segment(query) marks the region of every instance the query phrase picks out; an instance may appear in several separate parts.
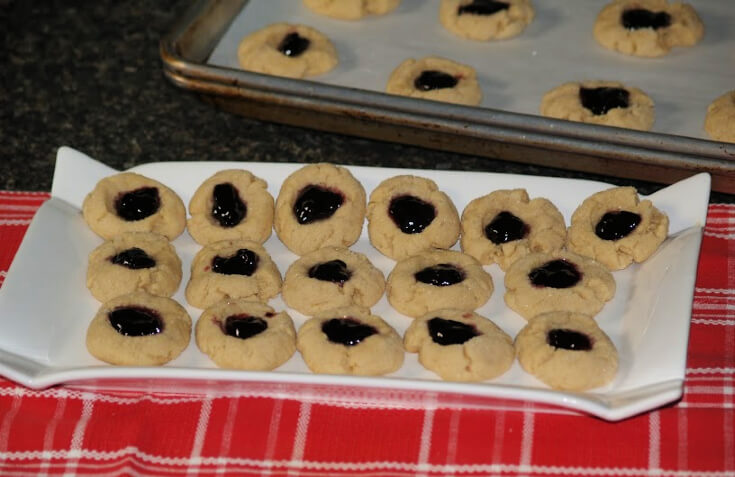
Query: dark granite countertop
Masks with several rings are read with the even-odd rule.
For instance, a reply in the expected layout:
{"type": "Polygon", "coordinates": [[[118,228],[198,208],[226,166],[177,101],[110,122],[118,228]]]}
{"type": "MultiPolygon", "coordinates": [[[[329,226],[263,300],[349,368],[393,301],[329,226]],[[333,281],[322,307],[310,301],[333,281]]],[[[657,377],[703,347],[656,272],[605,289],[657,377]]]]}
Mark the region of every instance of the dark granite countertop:
{"type": "MultiPolygon", "coordinates": [[[[158,48],[159,39],[189,2],[182,0],[79,1],[21,0],[0,0],[0,25],[3,39],[0,90],[0,189],[19,190],[50,190],[56,151],[59,146],[68,145],[121,170],[140,163],[159,161],[198,161],[221,160],[290,162],[328,162],[361,165],[472,170],[596,179],[623,185],[633,185],[646,194],[658,189],[661,185],[527,165],[387,143],[261,122],[225,113],[172,85],[163,77],[158,48]]],[[[713,202],[735,202],[734,195],[712,193],[713,202]]]]}

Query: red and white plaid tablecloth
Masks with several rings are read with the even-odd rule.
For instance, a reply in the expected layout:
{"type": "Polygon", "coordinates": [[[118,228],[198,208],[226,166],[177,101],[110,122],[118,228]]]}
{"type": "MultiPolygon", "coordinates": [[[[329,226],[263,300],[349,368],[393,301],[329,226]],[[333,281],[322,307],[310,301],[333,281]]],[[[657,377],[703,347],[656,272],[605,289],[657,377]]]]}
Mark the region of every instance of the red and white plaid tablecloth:
{"type": "MultiPolygon", "coordinates": [[[[415,409],[303,401],[296,399],[243,396],[183,395],[143,392],[116,392],[58,387],[41,391],[32,391],[0,378],[0,475],[111,475],[203,475],[228,474],[299,475],[573,475],[735,476],[735,205],[710,205],[697,280],[684,397],[679,403],[614,424],[565,411],[553,412],[536,408],[448,409],[428,403],[415,409]]],[[[0,284],[34,213],[48,194],[0,192],[0,284]]]]}

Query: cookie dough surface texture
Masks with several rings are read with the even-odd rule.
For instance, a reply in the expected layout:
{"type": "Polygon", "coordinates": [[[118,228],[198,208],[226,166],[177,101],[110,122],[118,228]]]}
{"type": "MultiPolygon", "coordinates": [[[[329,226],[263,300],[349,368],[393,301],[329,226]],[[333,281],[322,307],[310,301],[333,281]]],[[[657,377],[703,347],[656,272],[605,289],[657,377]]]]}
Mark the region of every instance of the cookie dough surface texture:
{"type": "Polygon", "coordinates": [[[246,170],[231,169],[218,172],[203,182],[195,192],[189,204],[190,217],[188,221],[188,230],[193,239],[202,245],[218,241],[243,239],[264,243],[271,234],[274,211],[274,200],[267,190],[267,183],[246,170]]]}
{"type": "Polygon", "coordinates": [[[376,304],[382,296],[385,288],[385,279],[381,271],[374,266],[366,256],[342,247],[325,247],[305,255],[293,263],[286,272],[282,290],[282,296],[287,305],[306,315],[311,315],[330,309],[352,305],[357,305],[369,308],[376,304]]]}
{"type": "Polygon", "coordinates": [[[444,27],[455,35],[468,39],[482,41],[507,39],[519,35],[534,18],[535,12],[530,0],[505,0],[501,2],[483,2],[475,0],[442,0],[439,9],[439,20],[444,27]],[[483,5],[481,4],[493,3],[496,5],[483,5]]]}
{"type": "Polygon", "coordinates": [[[481,264],[473,257],[456,251],[435,249],[418,254],[398,262],[388,277],[386,291],[389,303],[399,312],[411,317],[421,316],[432,310],[454,307],[467,311],[475,310],[487,302],[493,291],[492,277],[483,269],[481,264]]]}
{"type": "Polygon", "coordinates": [[[728,92],[714,100],[708,107],[705,119],[705,129],[707,133],[711,138],[719,141],[735,143],[735,90],[728,92]]]}
{"type": "Polygon", "coordinates": [[[334,68],[338,62],[337,52],[333,44],[324,34],[309,26],[283,23],[276,23],[250,34],[242,39],[238,49],[238,59],[241,67],[246,70],[260,73],[293,78],[302,78],[316,76],[326,73],[334,68]]]}
{"type": "Polygon", "coordinates": [[[386,93],[404,96],[467,105],[478,105],[482,100],[482,94],[474,68],[444,58],[434,57],[426,57],[419,59],[408,59],[403,62],[391,73],[386,88],[386,93]]]}
{"type": "Polygon", "coordinates": [[[429,313],[413,321],[404,335],[404,345],[408,352],[419,353],[419,361],[423,366],[439,375],[442,379],[452,381],[481,381],[495,378],[506,372],[511,366],[515,358],[515,354],[512,339],[491,321],[475,313],[454,309],[441,309],[429,313]]]}
{"type": "Polygon", "coordinates": [[[156,232],[172,240],[177,237],[184,231],[186,224],[186,210],[183,203],[174,191],[157,181],[136,173],[124,172],[100,180],[95,187],[85,198],[82,205],[82,214],[89,227],[98,235],[105,239],[109,239],[124,232],[156,232]]]}
{"type": "Polygon", "coordinates": [[[204,309],[221,300],[239,298],[265,302],[280,292],[282,280],[276,265],[267,252],[260,244],[251,241],[240,240],[215,242],[204,247],[195,256],[191,265],[191,278],[186,288],[186,299],[190,305],[204,309]]]}
{"type": "MultiPolygon", "coordinates": [[[[653,100],[640,89],[627,86],[619,82],[613,81],[595,81],[570,82],[563,84],[551,90],[544,95],[541,102],[540,111],[543,116],[572,121],[641,130],[650,130],[655,120],[655,109],[653,100]],[[627,95],[627,107],[610,107],[605,105],[605,98],[601,98],[595,109],[588,109],[583,103],[581,97],[582,89],[594,90],[602,92],[620,89],[626,91],[622,95],[627,95]]],[[[607,100],[612,99],[608,96],[607,100]]]]}
{"type": "Polygon", "coordinates": [[[598,43],[608,49],[629,55],[645,57],[655,57],[666,55],[673,47],[694,45],[700,41],[704,34],[704,27],[694,8],[681,2],[670,3],[666,0],[615,0],[603,8],[598,15],[594,27],[594,36],[598,43]]]}
{"type": "Polygon", "coordinates": [[[640,200],[634,187],[616,187],[591,195],[573,213],[570,227],[568,231],[568,248],[577,253],[594,259],[612,270],[617,270],[625,268],[634,262],[643,262],[652,255],[666,238],[668,234],[669,221],[667,215],[656,208],[650,200],[640,200]],[[597,234],[598,230],[607,224],[608,229],[615,224],[614,219],[622,214],[638,220],[637,225],[630,229],[631,224],[622,224],[627,234],[618,238],[621,234],[604,239],[597,234]]]}
{"type": "Polygon", "coordinates": [[[297,347],[309,369],[316,373],[362,375],[383,375],[396,371],[403,364],[404,352],[401,339],[394,329],[381,318],[371,314],[368,309],[357,306],[350,306],[326,311],[316,315],[301,326],[297,335],[297,347]]]}
{"type": "Polygon", "coordinates": [[[541,314],[556,311],[565,311],[581,313],[594,316],[601,310],[605,303],[612,299],[615,293],[616,285],[613,276],[607,268],[591,259],[574,253],[562,250],[554,253],[532,253],[514,262],[505,274],[505,303],[514,311],[529,320],[541,314]],[[552,285],[541,284],[550,280],[552,285]],[[559,286],[559,280],[564,286],[559,286]]]}
{"type": "Polygon", "coordinates": [[[586,315],[569,312],[556,312],[541,315],[532,320],[520,331],[515,340],[516,353],[523,369],[556,390],[584,391],[602,386],[612,381],[617,373],[618,365],[618,352],[610,339],[599,327],[593,319],[586,315]]]}
{"type": "Polygon", "coordinates": [[[385,180],[371,193],[367,213],[369,238],[374,247],[383,254],[391,258],[399,260],[431,248],[449,248],[455,244],[459,236],[460,228],[459,215],[452,201],[444,192],[440,191],[434,181],[425,178],[407,175],[400,175],[385,180]]]}
{"type": "Polygon", "coordinates": [[[141,290],[154,295],[170,297],[178,290],[182,276],[182,264],[174,248],[165,236],[147,232],[126,232],[105,242],[90,253],[87,274],[87,287],[95,298],[103,303],[117,296],[141,290]]]}
{"type": "Polygon", "coordinates": [[[304,0],[304,5],[316,13],[338,19],[345,20],[358,20],[369,15],[383,15],[392,11],[399,6],[401,0],[304,0]]]}
{"type": "Polygon", "coordinates": [[[291,174],[282,184],[276,203],[274,227],[279,238],[287,248],[299,256],[327,246],[335,246],[348,247],[356,242],[361,235],[366,209],[366,195],[363,187],[345,167],[324,163],[305,166],[291,174]]]}
{"type": "Polygon", "coordinates": [[[198,319],[195,330],[196,342],[201,351],[208,355],[213,362],[222,368],[252,370],[273,370],[287,361],[296,351],[296,333],[290,316],[285,312],[276,313],[274,309],[262,303],[244,300],[233,300],[220,302],[206,309],[198,319]]]}
{"type": "Polygon", "coordinates": [[[562,215],[552,202],[544,198],[530,199],[525,189],[498,190],[470,202],[465,208],[462,214],[462,222],[461,247],[464,252],[474,257],[483,264],[497,263],[502,270],[507,270],[510,265],[519,258],[534,252],[553,252],[561,249],[566,241],[566,226],[562,215]]]}
{"type": "Polygon", "coordinates": [[[86,345],[89,352],[97,358],[110,364],[134,366],[152,366],[165,364],[180,355],[188,345],[191,332],[191,320],[185,309],[171,298],[154,296],[141,291],[116,297],[104,303],[90,323],[86,337],[86,345]]]}

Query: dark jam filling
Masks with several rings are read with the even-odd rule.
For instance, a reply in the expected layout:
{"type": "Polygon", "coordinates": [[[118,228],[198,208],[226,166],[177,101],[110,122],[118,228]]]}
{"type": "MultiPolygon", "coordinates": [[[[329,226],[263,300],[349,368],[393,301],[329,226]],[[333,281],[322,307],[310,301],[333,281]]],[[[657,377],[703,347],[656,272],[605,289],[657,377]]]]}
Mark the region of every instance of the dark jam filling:
{"type": "Polygon", "coordinates": [[[425,70],[414,80],[414,86],[417,90],[426,91],[448,88],[452,88],[456,86],[458,82],[458,79],[450,74],[435,70],[425,70]]]}
{"type": "Polygon", "coordinates": [[[642,220],[639,214],[623,210],[605,213],[595,227],[595,233],[600,239],[612,241],[621,239],[632,233],[642,220]]]}
{"type": "Polygon", "coordinates": [[[122,306],[115,309],[108,313],[108,320],[111,326],[121,335],[134,337],[154,335],[161,333],[164,327],[163,322],[158,312],[147,308],[134,306],[126,307],[122,306]]]}
{"type": "Polygon", "coordinates": [[[322,331],[326,334],[329,341],[347,346],[353,346],[358,344],[365,339],[370,336],[378,333],[377,329],[372,326],[364,324],[353,318],[334,318],[327,321],[322,324],[322,331]]]}
{"type": "Polygon", "coordinates": [[[582,276],[575,264],[562,259],[558,259],[547,262],[543,265],[532,270],[528,275],[531,282],[534,286],[556,288],[558,289],[571,287],[575,285],[581,280],[582,276]]]}
{"type": "Polygon", "coordinates": [[[413,196],[408,195],[404,195],[393,198],[390,203],[388,211],[390,216],[393,221],[400,229],[404,234],[412,234],[421,233],[424,229],[430,225],[436,216],[436,210],[433,205],[413,196]]]}
{"type": "Polygon", "coordinates": [[[344,197],[341,193],[335,192],[326,188],[314,185],[309,185],[300,192],[293,206],[293,212],[299,224],[306,224],[330,218],[341,206],[344,201],[344,197]]]}
{"type": "Polygon", "coordinates": [[[492,242],[497,245],[525,238],[528,234],[529,228],[525,222],[510,212],[502,211],[489,223],[488,223],[484,229],[485,236],[492,242]]]}
{"type": "Polygon", "coordinates": [[[131,191],[120,194],[115,201],[115,207],[117,215],[125,221],[136,221],[141,220],[156,213],[160,207],[160,199],[158,189],[154,187],[143,187],[131,191]]]}
{"type": "Polygon", "coordinates": [[[156,261],[143,250],[136,247],[134,247],[123,251],[111,257],[110,260],[113,264],[119,265],[133,270],[150,268],[155,267],[156,261]]]}
{"type": "Polygon", "coordinates": [[[211,213],[212,216],[222,227],[229,228],[237,226],[245,217],[247,213],[247,207],[240,197],[237,189],[230,183],[222,183],[215,186],[213,190],[213,203],[211,213]]]}
{"type": "Polygon", "coordinates": [[[212,270],[216,273],[227,275],[242,275],[251,276],[257,269],[259,261],[259,256],[253,251],[246,249],[239,249],[233,256],[225,257],[215,256],[212,261],[212,270]]]}
{"type": "Polygon", "coordinates": [[[242,339],[246,339],[259,334],[266,330],[269,327],[266,321],[258,317],[250,316],[245,314],[228,316],[220,325],[222,330],[226,335],[242,339]]]}
{"type": "Polygon", "coordinates": [[[492,15],[502,10],[506,10],[511,6],[508,2],[489,0],[473,0],[472,2],[459,7],[457,11],[458,15],[466,14],[483,15],[492,15]]]}
{"type": "Polygon", "coordinates": [[[317,264],[311,267],[308,272],[308,276],[318,280],[336,283],[342,285],[351,278],[352,273],[348,268],[345,262],[338,260],[329,261],[317,264]]]}
{"type": "Polygon", "coordinates": [[[621,16],[621,22],[624,28],[631,30],[634,30],[646,28],[658,29],[667,27],[671,25],[671,16],[665,12],[655,12],[645,9],[626,9],[621,16]]]}
{"type": "Polygon", "coordinates": [[[434,317],[427,322],[429,333],[433,341],[438,344],[443,346],[457,344],[462,344],[476,336],[481,334],[475,326],[466,324],[458,321],[434,317]]]}
{"type": "Polygon", "coordinates": [[[299,57],[310,45],[310,40],[301,36],[296,32],[292,32],[285,36],[277,47],[278,51],[284,55],[290,57],[299,57]]]}
{"type": "Polygon", "coordinates": [[[555,348],[576,351],[588,351],[592,349],[592,340],[588,335],[580,332],[568,329],[552,329],[547,334],[547,344],[555,348]]]}
{"type": "Polygon", "coordinates": [[[423,283],[429,284],[440,287],[453,285],[462,282],[466,277],[464,271],[457,267],[451,264],[438,264],[434,266],[425,268],[415,274],[415,279],[423,283]]]}
{"type": "Polygon", "coordinates": [[[579,92],[580,100],[583,106],[595,115],[605,115],[609,110],[617,108],[627,108],[629,105],[629,92],[623,88],[609,87],[587,88],[581,87],[579,92]]]}

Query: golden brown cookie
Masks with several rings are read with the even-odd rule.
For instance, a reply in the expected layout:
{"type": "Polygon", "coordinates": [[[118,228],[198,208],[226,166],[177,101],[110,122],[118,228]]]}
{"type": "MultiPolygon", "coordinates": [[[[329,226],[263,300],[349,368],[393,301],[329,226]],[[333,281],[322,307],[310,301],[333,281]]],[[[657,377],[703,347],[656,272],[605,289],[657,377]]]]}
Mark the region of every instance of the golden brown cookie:
{"type": "Polygon", "coordinates": [[[507,39],[516,36],[521,33],[534,18],[535,13],[530,0],[505,0],[501,1],[487,0],[442,0],[439,9],[439,20],[444,27],[455,35],[465,38],[482,41],[507,39]]]}
{"type": "Polygon", "coordinates": [[[384,15],[396,9],[400,5],[400,0],[303,0],[304,5],[316,13],[338,19],[345,20],[358,20],[369,15],[384,15]]]}
{"type": "Polygon", "coordinates": [[[719,141],[735,143],[735,90],[732,90],[715,99],[708,107],[704,126],[707,133],[711,138],[719,141]]]}
{"type": "Polygon", "coordinates": [[[408,59],[403,62],[391,73],[386,88],[386,93],[438,101],[468,105],[478,105],[482,100],[482,94],[474,68],[444,58],[434,57],[425,57],[418,60],[414,59],[408,59]]]}

